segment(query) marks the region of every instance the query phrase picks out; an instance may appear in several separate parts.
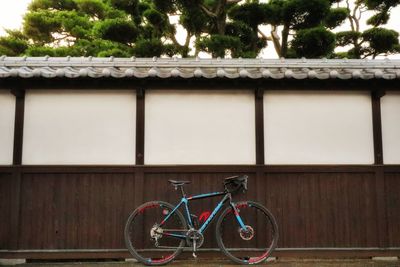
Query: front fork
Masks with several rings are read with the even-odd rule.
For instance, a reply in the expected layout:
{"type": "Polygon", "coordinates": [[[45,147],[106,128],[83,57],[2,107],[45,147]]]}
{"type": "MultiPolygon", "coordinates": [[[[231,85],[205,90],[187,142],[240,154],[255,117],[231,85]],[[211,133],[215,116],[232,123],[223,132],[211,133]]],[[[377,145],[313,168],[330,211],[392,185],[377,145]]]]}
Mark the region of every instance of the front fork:
{"type": "Polygon", "coordinates": [[[235,203],[231,202],[230,201],[230,206],[231,206],[234,213],[236,219],[240,227],[243,231],[247,231],[247,228],[240,216],[239,214],[239,210],[236,207],[235,203]]]}

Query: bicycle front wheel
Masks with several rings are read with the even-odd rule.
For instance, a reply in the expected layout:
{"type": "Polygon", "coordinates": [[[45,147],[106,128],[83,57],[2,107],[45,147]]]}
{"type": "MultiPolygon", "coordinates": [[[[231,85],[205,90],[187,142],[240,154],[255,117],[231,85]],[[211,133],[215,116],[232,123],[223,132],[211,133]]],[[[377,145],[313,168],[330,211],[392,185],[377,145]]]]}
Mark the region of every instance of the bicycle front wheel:
{"type": "Polygon", "coordinates": [[[257,264],[266,260],[271,254],[277,244],[278,238],[278,227],[276,221],[271,213],[261,204],[249,201],[235,203],[235,205],[239,213],[235,214],[234,210],[230,207],[224,210],[217,222],[216,227],[216,236],[217,242],[222,252],[229,258],[235,262],[241,264],[257,264]],[[240,220],[246,228],[241,227],[240,220]],[[237,219],[237,214],[241,218],[237,219]]]}
{"type": "Polygon", "coordinates": [[[177,210],[171,214],[174,206],[168,203],[160,201],[151,201],[143,204],[136,209],[129,217],[126,224],[124,234],[126,246],[134,258],[146,265],[163,265],[168,263],[180,254],[185,244],[186,224],[183,215],[177,210]]]}

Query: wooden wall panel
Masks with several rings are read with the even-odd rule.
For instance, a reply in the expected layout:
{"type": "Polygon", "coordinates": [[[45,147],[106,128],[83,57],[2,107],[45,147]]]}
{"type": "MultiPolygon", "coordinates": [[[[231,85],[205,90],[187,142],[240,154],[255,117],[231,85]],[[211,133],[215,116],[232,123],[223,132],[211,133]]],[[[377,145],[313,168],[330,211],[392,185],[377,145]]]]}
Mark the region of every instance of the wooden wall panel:
{"type": "Polygon", "coordinates": [[[5,249],[16,249],[16,244],[18,232],[17,229],[18,229],[19,193],[19,181],[18,177],[14,176],[10,173],[0,173],[0,250],[5,249]]]}
{"type": "Polygon", "coordinates": [[[388,247],[400,247],[400,173],[385,173],[385,188],[386,202],[387,216],[388,238],[388,247]]]}
{"type": "MultiPolygon", "coordinates": [[[[243,199],[255,200],[265,205],[276,216],[280,230],[279,248],[319,249],[324,248],[399,248],[400,196],[400,166],[338,166],[184,166],[118,167],[91,166],[87,167],[56,166],[52,167],[40,166],[30,167],[2,167],[0,177],[0,257],[8,250],[58,250],[59,254],[66,250],[72,250],[67,255],[83,257],[82,251],[103,251],[105,257],[110,257],[116,248],[120,253],[125,252],[123,237],[124,224],[130,212],[144,201],[158,199],[176,204],[180,199],[180,194],[168,183],[168,179],[189,180],[193,183],[185,187],[187,195],[192,195],[223,190],[223,178],[233,175],[246,174],[250,176],[248,193],[233,197],[237,201],[243,199]],[[384,189],[379,189],[376,184],[384,178],[384,189]],[[379,175],[381,169],[386,172],[384,177],[379,175]],[[378,214],[385,215],[383,219],[378,214]]],[[[189,202],[192,212],[198,216],[201,212],[210,210],[217,204],[219,197],[189,202]]],[[[217,247],[214,235],[214,224],[211,224],[205,235],[206,241],[203,248],[217,247]]],[[[42,253],[42,257],[48,257],[42,253]]]]}
{"type": "Polygon", "coordinates": [[[139,203],[135,203],[135,180],[133,174],[72,174],[46,174],[37,173],[33,174],[25,174],[22,179],[21,198],[21,207],[19,249],[107,249],[124,248],[123,237],[123,228],[130,211],[134,209],[139,203]]]}
{"type": "Polygon", "coordinates": [[[287,248],[346,247],[377,247],[379,243],[376,218],[375,180],[372,173],[278,173],[268,173],[263,180],[258,180],[257,188],[265,188],[265,198],[260,200],[275,214],[280,230],[280,239],[278,247],[287,248]]]}

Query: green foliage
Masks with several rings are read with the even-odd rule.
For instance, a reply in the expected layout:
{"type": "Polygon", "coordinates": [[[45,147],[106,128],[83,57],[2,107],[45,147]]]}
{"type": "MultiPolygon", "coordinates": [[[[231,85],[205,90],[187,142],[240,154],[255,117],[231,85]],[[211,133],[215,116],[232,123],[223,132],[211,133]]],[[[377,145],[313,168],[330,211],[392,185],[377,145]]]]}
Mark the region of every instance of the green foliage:
{"type": "Polygon", "coordinates": [[[33,39],[33,41],[37,42],[41,44],[50,43],[54,41],[53,32],[57,32],[61,25],[59,21],[54,18],[54,13],[48,10],[40,10],[34,11],[29,13],[25,16],[23,25],[24,31],[26,35],[33,39]]]}
{"type": "Polygon", "coordinates": [[[341,25],[350,13],[348,9],[346,8],[332,8],[327,15],[324,20],[326,26],[331,29],[335,28],[341,25]]]}
{"type": "Polygon", "coordinates": [[[28,38],[22,32],[15,30],[6,30],[8,36],[2,37],[0,37],[0,55],[18,56],[23,55],[25,50],[28,49],[29,45],[28,38]]]}
{"type": "Polygon", "coordinates": [[[76,2],[73,0],[33,0],[29,6],[29,10],[33,11],[44,10],[73,10],[77,8],[76,2]]]}
{"type": "Polygon", "coordinates": [[[0,37],[0,49],[2,52],[1,54],[6,54],[10,56],[18,56],[23,54],[24,52],[29,46],[28,42],[25,40],[20,39],[12,36],[7,36],[9,37],[0,37]]]}
{"type": "Polygon", "coordinates": [[[362,33],[362,37],[365,41],[369,42],[370,47],[373,51],[373,54],[388,53],[397,51],[396,50],[396,48],[399,44],[399,33],[393,30],[391,30],[383,28],[374,28],[367,30],[362,33]]]}
{"type": "Polygon", "coordinates": [[[390,17],[388,13],[386,12],[380,12],[370,17],[367,21],[367,25],[378,26],[387,23],[390,17]]]}
{"type": "Polygon", "coordinates": [[[335,47],[335,34],[329,31],[322,27],[317,27],[315,28],[299,30],[292,42],[292,49],[294,50],[296,57],[316,58],[320,58],[332,54],[335,47]]]}
{"type": "Polygon", "coordinates": [[[381,11],[387,9],[391,7],[394,7],[400,4],[400,0],[365,0],[363,1],[370,10],[379,10],[381,11]]]}
{"type": "Polygon", "coordinates": [[[255,58],[262,48],[266,46],[266,40],[258,37],[256,32],[249,26],[245,23],[238,21],[236,22],[228,23],[226,27],[226,35],[231,36],[238,37],[240,41],[240,48],[238,47],[232,51],[232,56],[235,57],[251,58],[255,58]]]}
{"type": "Polygon", "coordinates": [[[125,45],[107,40],[97,39],[95,39],[90,41],[88,40],[79,40],[73,45],[74,51],[78,51],[82,56],[99,56],[101,52],[106,51],[116,51],[117,49],[125,51],[129,53],[131,49],[131,48],[125,45]]]}
{"type": "Polygon", "coordinates": [[[143,40],[145,39],[141,39],[136,42],[134,49],[133,47],[133,50],[134,54],[138,57],[151,57],[156,56],[158,57],[162,55],[164,51],[162,42],[158,39],[150,39],[143,40]]]}
{"type": "Polygon", "coordinates": [[[256,2],[249,2],[251,3],[246,3],[242,5],[237,5],[233,7],[229,10],[229,17],[236,21],[240,21],[252,28],[257,28],[257,26],[266,22],[267,20],[268,11],[270,10],[269,5],[263,4],[261,5],[256,2]]]}
{"type": "MultiPolygon", "coordinates": [[[[255,58],[270,42],[276,50],[279,57],[339,57],[343,54],[333,52],[335,37],[328,29],[334,29],[349,18],[350,10],[346,7],[339,7],[343,0],[273,0],[263,1],[255,0],[237,1],[215,0],[33,0],[24,19],[22,32],[9,30],[6,37],[0,37],[0,52],[9,55],[91,56],[144,57],[181,55],[182,57],[195,56],[201,51],[209,53],[214,57],[244,57],[255,58]],[[184,41],[177,41],[178,28],[175,22],[184,28],[184,41]],[[267,32],[263,26],[270,26],[267,32]]],[[[399,4],[400,0],[354,0],[360,5],[364,5],[375,12],[368,22],[372,28],[364,33],[357,30],[337,33],[336,38],[336,46],[353,46],[345,56],[357,58],[369,55],[375,56],[380,53],[396,53],[399,49],[397,32],[376,27],[389,21],[391,8],[399,4]]]]}
{"type": "Polygon", "coordinates": [[[92,18],[100,19],[104,19],[106,16],[108,7],[106,5],[102,0],[76,0],[76,2],[78,9],[86,14],[92,18]]]}
{"type": "Polygon", "coordinates": [[[224,57],[228,49],[233,54],[240,54],[241,50],[241,43],[239,38],[237,37],[225,35],[212,35],[209,37],[203,37],[197,40],[196,41],[196,46],[198,49],[212,54],[213,57],[224,57]]]}
{"type": "Polygon", "coordinates": [[[138,31],[135,25],[130,21],[122,19],[107,19],[102,21],[97,22],[94,27],[94,32],[96,36],[102,39],[107,40],[123,43],[131,43],[135,41],[138,35],[138,31]]]}
{"type": "Polygon", "coordinates": [[[156,8],[156,9],[165,14],[168,13],[173,13],[175,12],[177,8],[173,0],[154,0],[154,4],[156,8]]]}
{"type": "MultiPolygon", "coordinates": [[[[300,0],[290,0],[284,1],[283,5],[282,16],[283,24],[289,24],[291,29],[297,30],[315,27],[320,25],[323,20],[328,14],[330,10],[330,2],[327,0],[306,0],[308,1],[300,0]]],[[[283,1],[281,0],[274,0],[277,1],[283,1]]]]}
{"type": "Polygon", "coordinates": [[[337,46],[346,46],[351,44],[355,41],[353,40],[357,40],[361,37],[361,33],[356,31],[346,31],[342,32],[338,32],[336,35],[337,46]]]}
{"type": "Polygon", "coordinates": [[[206,15],[201,10],[197,9],[194,10],[190,12],[183,12],[181,16],[179,21],[185,29],[189,32],[197,35],[202,33],[203,32],[207,31],[209,21],[206,15]]]}
{"type": "Polygon", "coordinates": [[[126,51],[122,50],[118,48],[113,48],[113,49],[102,51],[96,56],[101,57],[108,57],[112,56],[117,57],[129,57],[130,54],[126,51]]]}
{"type": "Polygon", "coordinates": [[[150,8],[143,12],[143,15],[151,25],[153,28],[153,37],[161,37],[163,34],[163,30],[167,28],[168,16],[154,9],[150,8]]]}
{"type": "Polygon", "coordinates": [[[64,57],[69,55],[72,56],[77,55],[73,53],[73,49],[68,48],[64,47],[59,48],[55,48],[43,46],[31,46],[26,50],[25,54],[28,56],[34,56],[32,57],[41,56],[64,57]]]}

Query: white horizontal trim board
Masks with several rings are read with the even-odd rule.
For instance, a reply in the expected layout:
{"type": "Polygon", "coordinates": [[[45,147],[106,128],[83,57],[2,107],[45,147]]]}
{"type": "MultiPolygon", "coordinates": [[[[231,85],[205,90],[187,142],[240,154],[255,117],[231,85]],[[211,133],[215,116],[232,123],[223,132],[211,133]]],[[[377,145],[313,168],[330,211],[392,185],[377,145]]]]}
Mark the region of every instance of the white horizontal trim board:
{"type": "Polygon", "coordinates": [[[253,91],[196,91],[150,90],[145,93],[145,164],[255,164],[255,103],[253,91]]]}
{"type": "Polygon", "coordinates": [[[372,164],[374,160],[371,99],[368,92],[349,92],[339,91],[335,92],[299,91],[267,91],[264,98],[265,156],[266,164],[372,164]]]}
{"type": "Polygon", "coordinates": [[[382,127],[383,149],[383,159],[385,164],[400,164],[400,92],[389,92],[381,98],[381,105],[382,127]]]}
{"type": "Polygon", "coordinates": [[[15,110],[16,98],[9,92],[0,90],[0,165],[11,165],[13,160],[13,150],[14,130],[15,114],[15,110]]]}
{"type": "Polygon", "coordinates": [[[82,90],[76,91],[71,90],[55,91],[47,90],[31,91],[27,90],[26,96],[23,149],[23,164],[135,164],[136,93],[132,91],[98,91],[82,90]]]}

